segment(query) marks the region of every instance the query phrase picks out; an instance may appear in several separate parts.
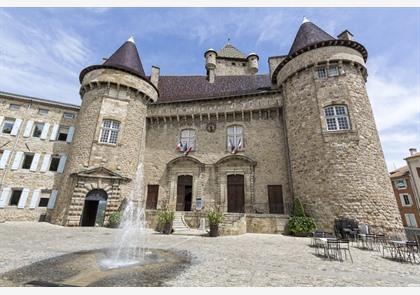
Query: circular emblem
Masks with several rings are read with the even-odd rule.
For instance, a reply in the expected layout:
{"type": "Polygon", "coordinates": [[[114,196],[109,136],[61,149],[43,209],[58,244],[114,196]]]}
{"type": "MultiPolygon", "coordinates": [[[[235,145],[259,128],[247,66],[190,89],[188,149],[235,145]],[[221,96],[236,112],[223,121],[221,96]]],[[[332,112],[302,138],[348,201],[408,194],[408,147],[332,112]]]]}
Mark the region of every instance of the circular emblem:
{"type": "Polygon", "coordinates": [[[206,128],[207,131],[211,133],[215,131],[216,129],[216,124],[212,122],[208,122],[210,123],[207,123],[206,128]]]}

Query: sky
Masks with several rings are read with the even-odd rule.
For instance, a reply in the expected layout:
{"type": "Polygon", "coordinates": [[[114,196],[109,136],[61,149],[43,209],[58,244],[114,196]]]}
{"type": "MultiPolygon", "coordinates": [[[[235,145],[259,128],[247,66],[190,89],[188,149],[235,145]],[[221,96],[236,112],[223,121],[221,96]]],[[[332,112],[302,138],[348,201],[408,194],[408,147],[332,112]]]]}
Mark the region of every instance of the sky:
{"type": "Polygon", "coordinates": [[[268,72],[267,57],[287,54],[304,16],[334,37],[347,28],[367,49],[369,54],[367,65],[369,75],[367,88],[389,171],[405,165],[404,158],[409,155],[408,149],[413,147],[420,151],[420,8],[98,8],[0,8],[0,90],[20,94],[76,104],[80,104],[78,76],[81,70],[90,65],[102,63],[102,59],[108,57],[133,34],[146,74],[150,75],[151,65],[159,66],[163,75],[205,75],[203,53],[209,48],[220,49],[231,39],[232,44],[245,53],[256,52],[260,58],[260,75],[268,72]]]}

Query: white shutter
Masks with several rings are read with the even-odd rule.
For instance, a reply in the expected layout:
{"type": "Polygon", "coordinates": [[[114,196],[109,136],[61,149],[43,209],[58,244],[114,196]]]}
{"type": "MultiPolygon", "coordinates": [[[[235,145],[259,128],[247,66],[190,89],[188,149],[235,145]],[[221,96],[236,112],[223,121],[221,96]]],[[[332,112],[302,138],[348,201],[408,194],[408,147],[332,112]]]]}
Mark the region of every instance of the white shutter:
{"type": "Polygon", "coordinates": [[[23,209],[25,207],[27,199],[29,195],[29,189],[25,188],[24,188],[21,194],[18,205],[18,208],[23,209]]]}
{"type": "Polygon", "coordinates": [[[10,150],[4,150],[2,156],[0,160],[0,169],[5,169],[8,160],[11,152],[10,150]]]}
{"type": "Polygon", "coordinates": [[[31,200],[29,207],[31,209],[33,209],[38,206],[40,193],[40,189],[36,189],[35,191],[34,189],[31,200]]]}
{"type": "Polygon", "coordinates": [[[59,163],[57,170],[58,173],[63,173],[65,165],[67,158],[67,156],[65,155],[61,155],[59,163]]]}
{"type": "Polygon", "coordinates": [[[68,131],[68,133],[66,141],[67,143],[71,143],[73,138],[74,132],[74,128],[75,127],[71,126],[68,131]]]}
{"type": "Polygon", "coordinates": [[[29,137],[34,123],[35,122],[31,120],[27,122],[24,132],[23,136],[25,137],[29,137]]]}
{"type": "Polygon", "coordinates": [[[54,124],[52,130],[50,137],[50,139],[51,141],[56,140],[58,131],[59,130],[59,126],[58,124],[54,124]]]}
{"type": "Polygon", "coordinates": [[[50,124],[49,123],[45,123],[40,137],[42,139],[46,139],[48,134],[50,124]]]}
{"type": "Polygon", "coordinates": [[[51,156],[50,154],[45,154],[43,160],[40,171],[42,172],[46,172],[48,170],[50,162],[51,156]]]}
{"type": "Polygon", "coordinates": [[[7,204],[11,194],[11,188],[4,188],[0,196],[0,208],[4,208],[7,204]]]}
{"type": "Polygon", "coordinates": [[[0,116],[0,126],[1,128],[4,118],[4,116],[0,116]]]}
{"type": "Polygon", "coordinates": [[[40,158],[40,154],[38,153],[35,154],[30,167],[30,171],[36,171],[38,166],[38,163],[40,158]]]}
{"type": "Polygon", "coordinates": [[[49,200],[47,207],[48,209],[52,209],[54,208],[57,195],[58,191],[56,190],[52,190],[49,200]]]}
{"type": "Polygon", "coordinates": [[[13,170],[17,170],[19,167],[22,161],[22,158],[24,153],[20,151],[19,151],[17,152],[16,152],[15,156],[11,169],[13,170]]]}
{"type": "Polygon", "coordinates": [[[18,133],[20,127],[22,123],[22,119],[16,119],[15,121],[12,129],[10,135],[16,136],[18,133]]]}

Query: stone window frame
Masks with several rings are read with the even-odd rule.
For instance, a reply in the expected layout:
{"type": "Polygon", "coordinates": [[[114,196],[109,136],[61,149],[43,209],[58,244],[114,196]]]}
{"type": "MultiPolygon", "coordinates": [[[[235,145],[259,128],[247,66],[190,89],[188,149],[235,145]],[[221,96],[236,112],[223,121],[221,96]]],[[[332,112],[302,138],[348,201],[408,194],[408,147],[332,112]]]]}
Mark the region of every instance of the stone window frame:
{"type": "Polygon", "coordinates": [[[63,118],[66,119],[71,120],[75,119],[75,114],[70,112],[63,112],[63,118]]]}
{"type": "Polygon", "coordinates": [[[397,190],[402,190],[407,188],[407,183],[405,179],[401,178],[402,179],[396,179],[394,182],[395,186],[397,190]],[[404,185],[405,186],[398,186],[398,182],[399,182],[402,181],[404,185]]]}
{"type": "Polygon", "coordinates": [[[22,105],[14,103],[10,103],[9,106],[9,110],[21,110],[19,109],[23,106],[22,105]]]}
{"type": "Polygon", "coordinates": [[[8,206],[15,207],[17,207],[19,203],[20,199],[22,196],[23,191],[23,187],[15,187],[11,189],[10,196],[8,203],[8,206]],[[20,191],[19,198],[17,200],[16,204],[11,204],[13,196],[13,193],[17,191],[20,191]]]}
{"type": "Polygon", "coordinates": [[[348,108],[346,104],[331,104],[333,105],[324,106],[323,108],[326,131],[330,132],[341,131],[346,131],[351,130],[351,124],[350,119],[349,112],[348,108]],[[334,121],[334,127],[337,129],[329,129],[328,119],[329,120],[333,119],[334,121]],[[345,118],[345,123],[346,121],[347,128],[340,128],[341,124],[340,123],[340,119],[342,119],[345,118]],[[334,110],[332,115],[328,115],[326,111],[330,109],[334,110]],[[343,108],[344,112],[345,113],[340,113],[340,114],[337,112],[338,108],[343,108]]]}
{"type": "MultiPolygon", "coordinates": [[[[182,142],[182,135],[183,131],[190,131],[190,130],[194,131],[194,142],[193,147],[191,151],[192,152],[197,151],[197,129],[195,128],[188,127],[186,128],[182,128],[179,132],[178,140],[177,145],[180,142],[182,142]]],[[[190,143],[190,138],[189,141],[190,143]]]]}
{"type": "Polygon", "coordinates": [[[314,68],[314,78],[317,80],[325,80],[329,78],[342,76],[345,73],[343,69],[342,64],[340,61],[327,61],[329,62],[321,63],[317,64],[314,68]],[[331,73],[331,69],[333,69],[333,68],[337,69],[335,74],[331,73]],[[321,77],[320,75],[320,71],[323,69],[324,73],[321,77]]]}
{"type": "Polygon", "coordinates": [[[118,144],[121,131],[122,127],[121,129],[122,122],[113,118],[105,117],[103,117],[99,129],[100,130],[99,132],[98,143],[101,144],[113,146],[119,145],[118,144]],[[106,142],[102,141],[102,134],[104,129],[111,130],[109,131],[114,131],[116,130],[112,128],[104,127],[105,120],[106,121],[110,121],[112,125],[112,123],[116,122],[118,123],[118,127],[117,132],[115,143],[109,142],[111,137],[111,132],[109,132],[106,142]]]}
{"type": "Polygon", "coordinates": [[[406,221],[407,227],[416,227],[418,226],[417,223],[415,216],[415,214],[411,213],[405,213],[404,216],[406,221]],[[408,218],[408,216],[412,217],[413,218],[408,218]],[[413,221],[415,222],[412,222],[413,221]]]}
{"type": "Polygon", "coordinates": [[[45,128],[45,124],[44,122],[40,122],[36,121],[38,122],[34,122],[32,132],[31,130],[31,134],[30,132],[32,138],[40,138],[43,130],[45,128]],[[36,130],[37,126],[38,125],[42,125],[42,127],[39,133],[39,136],[35,136],[34,134],[36,130]]]}
{"type": "Polygon", "coordinates": [[[38,114],[43,115],[48,115],[49,113],[49,109],[43,108],[38,108],[38,114]]]}
{"type": "Polygon", "coordinates": [[[57,141],[61,141],[66,142],[67,140],[70,128],[70,126],[64,125],[59,125],[59,127],[57,131],[57,134],[55,140],[57,141]],[[66,138],[64,139],[59,139],[60,135],[60,130],[62,130],[63,129],[67,129],[66,138]]]}
{"type": "Polygon", "coordinates": [[[411,195],[408,193],[400,193],[399,195],[401,203],[403,207],[411,207],[413,205],[413,201],[411,195]],[[406,200],[404,196],[407,196],[408,203],[407,205],[406,200]]]}
{"type": "MultiPolygon", "coordinates": [[[[226,135],[225,148],[227,152],[231,152],[229,149],[229,128],[236,127],[241,127],[242,129],[242,146],[239,150],[238,148],[238,152],[242,152],[245,151],[245,128],[243,124],[234,123],[226,126],[226,135]]],[[[234,136],[236,137],[236,133],[234,136]]]]}
{"type": "Polygon", "coordinates": [[[10,135],[13,129],[14,125],[16,122],[16,118],[9,117],[5,117],[3,121],[1,127],[1,133],[4,134],[8,134],[10,135]],[[6,123],[12,123],[13,120],[13,123],[10,129],[10,132],[4,132],[4,128],[6,123]]]}
{"type": "Polygon", "coordinates": [[[29,170],[32,164],[34,159],[35,153],[27,152],[26,151],[23,155],[22,160],[20,164],[20,169],[27,170],[29,170]],[[27,164],[27,168],[24,168],[25,160],[26,162],[27,157],[32,157],[31,161],[30,162],[28,166],[27,164]]]}

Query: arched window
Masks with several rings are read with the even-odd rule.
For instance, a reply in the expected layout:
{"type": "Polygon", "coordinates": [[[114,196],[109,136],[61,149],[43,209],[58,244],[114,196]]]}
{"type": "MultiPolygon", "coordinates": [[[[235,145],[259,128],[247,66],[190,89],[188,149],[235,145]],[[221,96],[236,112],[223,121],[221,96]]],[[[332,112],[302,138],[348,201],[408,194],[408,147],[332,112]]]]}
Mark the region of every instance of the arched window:
{"type": "Polygon", "coordinates": [[[327,130],[329,131],[342,130],[346,130],[350,129],[350,126],[348,112],[347,107],[344,105],[336,105],[332,106],[329,106],[324,108],[327,130]]]}
{"type": "Polygon", "coordinates": [[[116,144],[117,142],[120,124],[120,122],[113,120],[105,119],[102,124],[99,142],[101,143],[116,144]]]}
{"type": "Polygon", "coordinates": [[[182,129],[180,135],[180,142],[182,145],[183,151],[189,150],[192,151],[196,149],[196,139],[195,130],[193,129],[182,129]]]}
{"type": "Polygon", "coordinates": [[[227,147],[230,152],[235,153],[238,151],[242,150],[244,148],[243,133],[243,127],[238,125],[232,125],[234,126],[229,126],[227,129],[227,147]]]}

